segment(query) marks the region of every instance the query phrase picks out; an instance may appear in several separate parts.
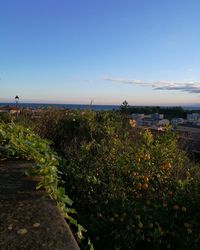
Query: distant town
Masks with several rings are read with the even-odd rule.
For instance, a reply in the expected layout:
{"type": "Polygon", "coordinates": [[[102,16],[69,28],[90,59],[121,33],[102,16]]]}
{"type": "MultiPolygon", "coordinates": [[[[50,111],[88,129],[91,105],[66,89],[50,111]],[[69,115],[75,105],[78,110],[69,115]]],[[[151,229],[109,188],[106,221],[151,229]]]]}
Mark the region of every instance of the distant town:
{"type": "MultiPolygon", "coordinates": [[[[164,132],[167,126],[171,126],[171,129],[177,133],[178,138],[180,146],[192,155],[198,160],[200,157],[200,110],[192,111],[185,111],[183,112],[182,108],[178,107],[166,108],[168,109],[157,107],[131,107],[131,106],[127,108],[128,112],[127,116],[129,120],[129,123],[132,127],[140,129],[149,129],[153,133],[160,133],[164,132]],[[160,112],[148,113],[152,110],[152,111],[156,110],[160,112]],[[177,117],[178,114],[182,114],[183,117],[177,117]],[[163,110],[166,114],[159,113],[163,110]],[[136,111],[138,110],[140,112],[132,112],[133,110],[136,111]],[[141,112],[144,111],[144,113],[141,112]]],[[[18,98],[15,105],[5,105],[0,107],[0,113],[5,113],[17,116],[21,114],[29,116],[34,119],[39,119],[44,112],[49,108],[36,108],[36,109],[20,107],[18,104],[18,98]]],[[[64,111],[69,109],[63,108],[59,108],[64,111]]]]}
{"type": "Polygon", "coordinates": [[[161,132],[165,130],[166,126],[167,126],[171,125],[172,129],[177,133],[179,144],[181,148],[185,149],[188,153],[194,157],[194,159],[199,159],[200,157],[200,113],[188,113],[186,118],[179,117],[177,118],[173,118],[170,120],[165,118],[163,114],[155,113],[149,114],[147,115],[139,113],[131,113],[130,118],[129,122],[132,127],[137,127],[143,129],[148,129],[155,133],[156,132],[161,132]]]}

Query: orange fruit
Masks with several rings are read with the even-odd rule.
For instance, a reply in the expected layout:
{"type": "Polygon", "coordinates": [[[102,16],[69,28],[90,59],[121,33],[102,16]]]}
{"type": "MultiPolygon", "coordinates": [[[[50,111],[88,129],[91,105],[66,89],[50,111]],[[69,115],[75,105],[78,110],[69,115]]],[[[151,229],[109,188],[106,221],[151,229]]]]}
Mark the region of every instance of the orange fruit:
{"type": "Polygon", "coordinates": [[[140,163],[141,159],[140,158],[136,158],[135,161],[136,163],[140,163]]]}
{"type": "Polygon", "coordinates": [[[188,171],[186,171],[186,176],[189,177],[190,177],[190,172],[188,171]]]}
{"type": "Polygon", "coordinates": [[[150,160],[150,155],[149,154],[145,154],[144,159],[146,160],[150,160]]]}
{"type": "Polygon", "coordinates": [[[182,211],[185,212],[187,211],[186,207],[182,207],[182,211]]]}
{"type": "Polygon", "coordinates": [[[145,176],[144,179],[145,182],[149,182],[149,178],[145,176]]]}
{"type": "Polygon", "coordinates": [[[168,193],[169,196],[172,196],[173,194],[172,190],[171,192],[170,190],[168,193]]]}
{"type": "Polygon", "coordinates": [[[141,216],[140,215],[136,215],[136,219],[140,220],[141,218],[141,216]]]}
{"type": "Polygon", "coordinates": [[[179,209],[178,205],[174,205],[173,208],[173,209],[177,211],[179,209]]]}
{"type": "Polygon", "coordinates": [[[133,171],[131,174],[132,176],[136,176],[137,174],[137,173],[133,171]]]}
{"type": "Polygon", "coordinates": [[[143,228],[143,223],[140,221],[138,224],[139,229],[140,228],[143,228]]]}
{"type": "Polygon", "coordinates": [[[147,190],[148,189],[148,185],[149,184],[146,183],[142,184],[142,188],[143,190],[147,190]]]}

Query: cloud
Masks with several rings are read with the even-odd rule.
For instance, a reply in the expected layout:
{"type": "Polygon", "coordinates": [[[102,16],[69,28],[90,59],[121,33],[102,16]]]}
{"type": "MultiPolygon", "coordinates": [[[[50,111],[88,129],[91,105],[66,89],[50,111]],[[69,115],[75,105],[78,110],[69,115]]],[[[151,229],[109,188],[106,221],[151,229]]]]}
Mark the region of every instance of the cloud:
{"type": "Polygon", "coordinates": [[[173,82],[171,83],[165,83],[163,84],[159,83],[155,83],[152,85],[153,89],[158,90],[175,90],[184,92],[193,93],[200,93],[200,82],[173,82]]]}
{"type": "Polygon", "coordinates": [[[144,81],[138,80],[130,80],[123,78],[116,78],[104,77],[103,80],[108,81],[121,83],[130,84],[137,84],[142,85],[147,83],[142,82],[144,81]]]}
{"type": "Polygon", "coordinates": [[[139,80],[130,80],[123,78],[116,78],[104,77],[103,80],[108,81],[120,83],[136,85],[148,86],[152,87],[153,90],[162,90],[175,91],[179,91],[191,93],[200,93],[200,82],[192,81],[185,81],[179,82],[162,80],[156,81],[150,81],[150,82],[139,80]]]}

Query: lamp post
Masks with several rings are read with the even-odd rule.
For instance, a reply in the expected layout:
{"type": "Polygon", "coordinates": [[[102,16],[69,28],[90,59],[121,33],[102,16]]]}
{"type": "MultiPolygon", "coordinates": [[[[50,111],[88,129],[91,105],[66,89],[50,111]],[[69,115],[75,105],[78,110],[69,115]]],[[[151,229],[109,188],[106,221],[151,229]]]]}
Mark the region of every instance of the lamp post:
{"type": "Polygon", "coordinates": [[[15,96],[16,108],[18,108],[19,98],[19,96],[17,95],[15,96]]]}

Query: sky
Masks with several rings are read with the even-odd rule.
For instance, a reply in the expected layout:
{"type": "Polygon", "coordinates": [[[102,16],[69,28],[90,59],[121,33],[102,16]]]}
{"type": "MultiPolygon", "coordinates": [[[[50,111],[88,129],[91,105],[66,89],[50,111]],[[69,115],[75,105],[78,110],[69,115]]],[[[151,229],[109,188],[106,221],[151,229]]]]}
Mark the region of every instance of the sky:
{"type": "Polygon", "coordinates": [[[92,99],[94,104],[120,104],[126,99],[130,105],[200,105],[200,0],[169,0],[165,1],[157,0],[55,0],[1,0],[0,11],[0,102],[11,102],[17,94],[22,102],[67,103],[89,104],[92,99]]]}

